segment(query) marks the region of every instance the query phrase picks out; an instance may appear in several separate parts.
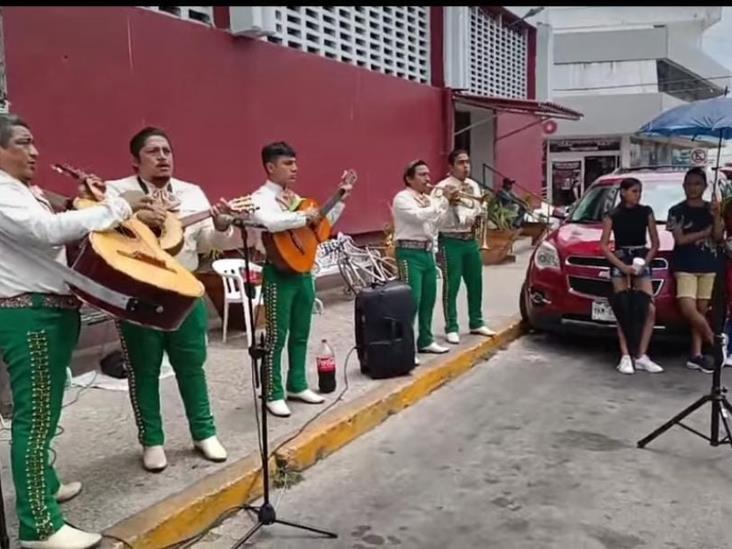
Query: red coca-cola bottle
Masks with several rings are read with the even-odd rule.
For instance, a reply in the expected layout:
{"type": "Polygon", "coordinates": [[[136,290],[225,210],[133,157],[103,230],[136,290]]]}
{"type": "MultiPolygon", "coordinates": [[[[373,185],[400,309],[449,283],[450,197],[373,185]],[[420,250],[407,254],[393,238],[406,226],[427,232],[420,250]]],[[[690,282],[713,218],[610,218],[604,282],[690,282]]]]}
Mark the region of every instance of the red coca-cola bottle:
{"type": "Polygon", "coordinates": [[[319,383],[319,389],[320,393],[328,393],[333,392],[336,388],[336,367],[335,354],[328,344],[326,339],[323,339],[320,347],[316,356],[316,360],[319,383]]]}

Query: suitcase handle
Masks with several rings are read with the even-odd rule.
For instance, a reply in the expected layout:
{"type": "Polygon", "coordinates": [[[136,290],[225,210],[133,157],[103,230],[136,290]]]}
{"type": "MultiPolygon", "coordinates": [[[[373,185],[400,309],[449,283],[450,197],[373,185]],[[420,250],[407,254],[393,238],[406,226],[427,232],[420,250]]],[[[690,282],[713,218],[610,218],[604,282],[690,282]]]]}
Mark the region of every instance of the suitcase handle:
{"type": "Polygon", "coordinates": [[[389,322],[389,326],[390,340],[393,341],[400,341],[402,338],[401,330],[398,338],[397,336],[397,328],[399,324],[395,318],[391,317],[385,317],[384,319],[389,322]]]}

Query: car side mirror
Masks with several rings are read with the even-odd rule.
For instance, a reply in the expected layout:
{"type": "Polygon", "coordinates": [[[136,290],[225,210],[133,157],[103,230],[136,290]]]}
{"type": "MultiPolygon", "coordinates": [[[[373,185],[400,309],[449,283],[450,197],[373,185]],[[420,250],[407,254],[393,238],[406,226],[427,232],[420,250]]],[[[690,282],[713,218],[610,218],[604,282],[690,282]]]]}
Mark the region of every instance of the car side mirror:
{"type": "Polygon", "coordinates": [[[563,220],[567,218],[567,211],[566,207],[556,207],[552,210],[551,217],[558,219],[563,220]]]}

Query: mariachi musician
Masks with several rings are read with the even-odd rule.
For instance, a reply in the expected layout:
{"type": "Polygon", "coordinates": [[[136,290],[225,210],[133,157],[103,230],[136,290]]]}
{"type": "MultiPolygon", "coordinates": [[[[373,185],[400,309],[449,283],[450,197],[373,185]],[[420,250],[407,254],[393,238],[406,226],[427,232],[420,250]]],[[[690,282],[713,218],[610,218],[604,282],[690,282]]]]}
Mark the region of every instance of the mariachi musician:
{"type": "Polygon", "coordinates": [[[462,280],[466,282],[470,333],[491,337],[496,333],[485,326],[482,315],[482,261],[477,240],[473,228],[478,217],[482,212],[482,198],[479,185],[470,178],[470,159],[466,150],[458,149],[448,154],[449,176],[438,183],[432,193],[440,195],[451,189],[459,193],[449,204],[449,212],[440,220],[437,257],[443,274],[443,306],[445,318],[445,328],[447,343],[456,344],[460,342],[456,302],[462,280]]]}
{"type": "MultiPolygon", "coordinates": [[[[437,278],[437,270],[434,257],[434,247],[438,224],[448,209],[448,200],[455,194],[455,189],[446,189],[443,196],[429,196],[430,174],[427,164],[422,160],[416,160],[407,165],[403,174],[403,180],[406,187],[395,195],[392,207],[394,227],[395,254],[400,279],[410,285],[415,303],[415,315],[418,319],[417,351],[421,353],[445,354],[449,349],[440,345],[434,341],[431,325],[436,296],[437,278]]],[[[419,358],[415,358],[415,363],[420,364],[419,358]]]]}
{"type": "MultiPolygon", "coordinates": [[[[172,332],[165,332],[123,321],[119,323],[130,390],[130,397],[143,450],[142,462],[145,469],[151,472],[160,472],[167,467],[160,407],[159,378],[163,357],[166,352],[175,373],[195,449],[210,461],[221,462],[227,460],[227,452],[218,439],[210,404],[204,368],[207,352],[208,315],[204,300],[200,299],[179,328],[172,332]]],[[[137,174],[123,179],[107,182],[107,193],[114,196],[131,191],[144,192],[155,200],[155,210],[137,216],[152,228],[158,228],[165,218],[165,209],[175,208],[183,215],[210,209],[211,205],[199,185],[173,178],[173,153],[169,138],[162,129],[146,127],[133,136],[130,142],[130,151],[137,174]]],[[[233,217],[222,214],[230,211],[223,200],[212,208],[213,218],[204,220],[185,229],[183,246],[174,258],[193,273],[198,267],[198,253],[207,253],[213,249],[233,249],[241,246],[241,237],[231,224],[233,217]]]]}
{"type": "MultiPolygon", "coordinates": [[[[292,415],[285,398],[312,404],[323,404],[324,398],[309,389],[306,372],[307,350],[315,292],[314,282],[311,274],[285,272],[274,265],[270,256],[263,269],[263,293],[265,308],[268,351],[265,365],[270,376],[266,406],[270,413],[280,418],[292,415]],[[286,383],[287,396],[282,384],[281,357],[287,340],[289,370],[286,383]]],[[[262,163],[267,175],[267,181],[252,194],[251,199],[256,208],[251,217],[253,222],[263,227],[270,234],[293,230],[317,223],[321,215],[319,209],[313,208],[297,211],[301,199],[293,190],[298,174],[296,153],[292,147],[284,142],[275,142],[265,146],[261,152],[262,163]]],[[[325,217],[333,225],[343,212],[356,175],[349,171],[344,174],[339,187],[340,197],[325,217]]],[[[261,229],[254,244],[261,253],[265,251],[261,229]]]]}
{"type": "MultiPolygon", "coordinates": [[[[146,197],[132,201],[124,198],[109,198],[97,205],[82,210],[54,213],[43,192],[31,184],[39,156],[29,126],[16,115],[2,115],[0,119],[0,276],[0,348],[9,371],[14,407],[11,436],[11,460],[21,547],[44,549],[82,549],[95,546],[102,539],[99,534],[86,532],[65,524],[59,504],[78,495],[82,487],[80,482],[61,484],[54,468],[49,462],[50,442],[56,431],[61,412],[67,369],[80,332],[79,301],[71,295],[68,286],[54,274],[40,267],[49,262],[67,263],[65,244],[79,240],[90,232],[111,229],[131,217],[133,212],[149,207],[150,199],[146,197]],[[12,240],[38,257],[37,262],[21,254],[10,245],[12,240]]],[[[90,178],[87,183],[100,186],[98,179],[90,178]]]]}

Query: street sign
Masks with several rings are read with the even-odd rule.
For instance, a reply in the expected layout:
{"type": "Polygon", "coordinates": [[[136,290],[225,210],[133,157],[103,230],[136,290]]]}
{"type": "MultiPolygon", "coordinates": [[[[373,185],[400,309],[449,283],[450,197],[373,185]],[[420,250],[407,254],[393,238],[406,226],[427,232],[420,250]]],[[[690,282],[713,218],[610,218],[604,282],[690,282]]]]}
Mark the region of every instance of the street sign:
{"type": "Polygon", "coordinates": [[[706,149],[698,148],[691,151],[691,160],[693,164],[698,165],[705,165],[707,162],[707,153],[706,149]]]}

